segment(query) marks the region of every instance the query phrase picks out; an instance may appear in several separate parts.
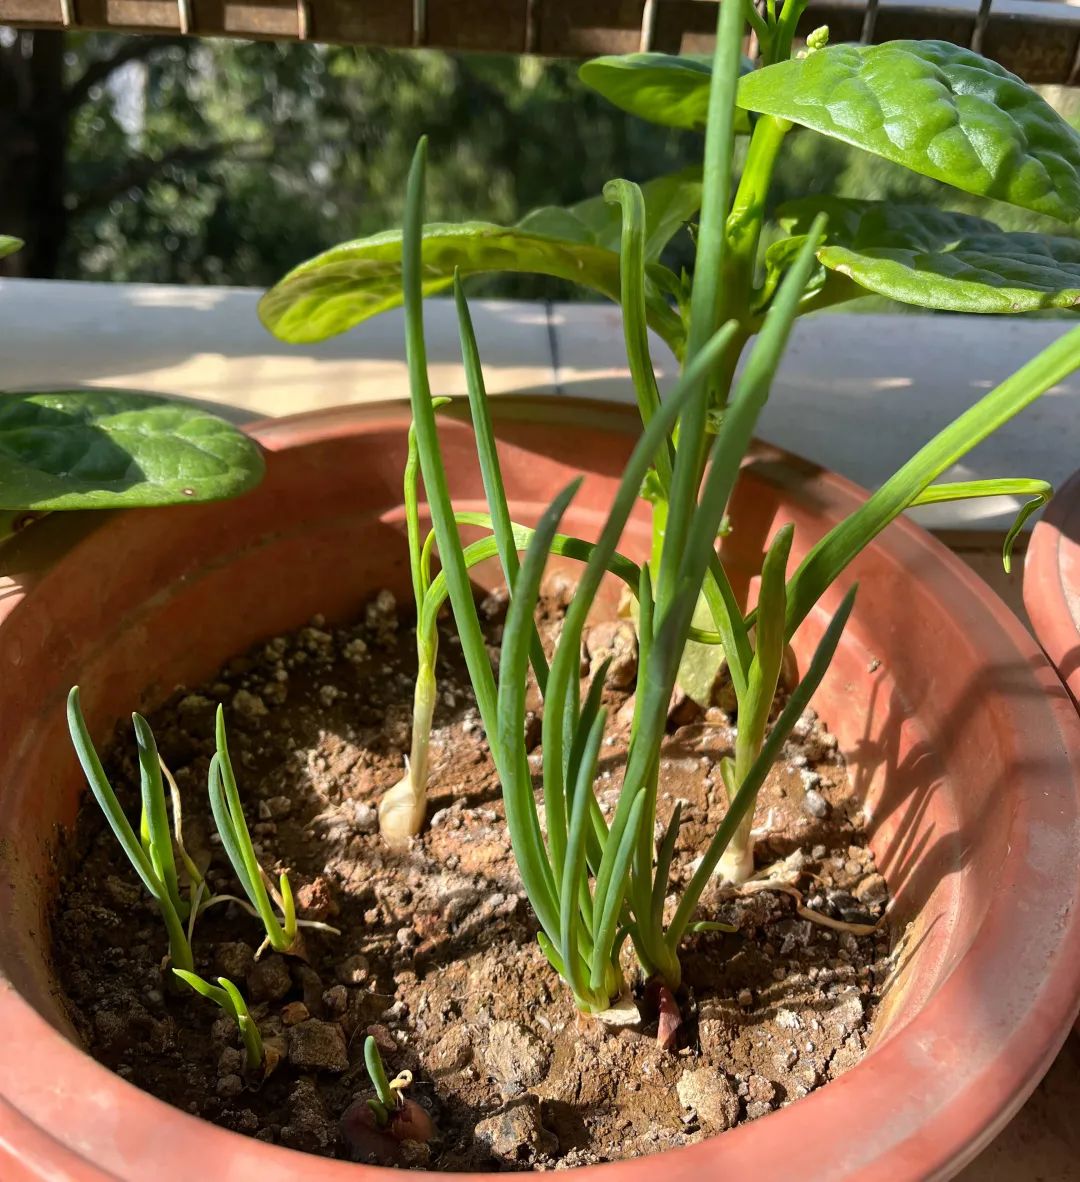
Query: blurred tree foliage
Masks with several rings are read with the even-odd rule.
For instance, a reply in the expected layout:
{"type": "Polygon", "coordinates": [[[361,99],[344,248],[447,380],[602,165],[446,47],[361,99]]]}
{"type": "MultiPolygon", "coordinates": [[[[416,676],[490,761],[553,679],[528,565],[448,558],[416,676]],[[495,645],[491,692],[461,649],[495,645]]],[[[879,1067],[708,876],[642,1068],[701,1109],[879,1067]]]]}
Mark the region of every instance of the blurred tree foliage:
{"type": "MultiPolygon", "coordinates": [[[[510,223],[538,204],[567,204],[596,193],[614,175],[640,181],[700,159],[701,138],[642,123],[616,110],[577,82],[575,62],[300,44],[123,37],[108,34],[0,32],[0,231],[26,237],[29,249],[1,263],[11,273],[86,279],[269,285],[297,262],[333,244],[398,224],[408,162],[419,134],[431,136],[428,213],[431,220],[469,217],[510,223]]],[[[942,200],[949,207],[978,210],[980,202],[831,141],[798,132],[789,137],[778,171],[776,198],[828,189],[849,196],[942,200]]],[[[485,281],[486,294],[569,296],[569,287],[539,278],[509,276],[485,281]]],[[[993,215],[1011,228],[1066,229],[1032,215],[998,206],[993,215]]],[[[689,258],[686,235],[673,246],[675,265],[689,258]]],[[[1057,92],[1058,105],[1076,106],[1057,92]]]]}
{"type": "MultiPolygon", "coordinates": [[[[64,136],[63,222],[55,258],[29,251],[29,274],[187,283],[269,284],[297,262],[341,240],[377,232],[398,222],[407,168],[417,138],[425,132],[431,139],[428,210],[431,219],[477,218],[512,222],[536,205],[569,203],[597,192],[612,175],[640,179],[685,166],[700,153],[698,137],[648,126],[615,110],[576,81],[576,63],[503,56],[467,56],[283,43],[141,40],[77,33],[66,38],[62,71],[67,92],[80,88],[83,101],[71,104],[68,126],[51,130],[64,136]],[[87,87],[78,80],[120,54],[122,63],[87,87]]],[[[514,283],[514,292],[551,286],[525,277],[514,283]]],[[[26,192],[28,173],[9,181],[26,192]]],[[[22,233],[9,218],[4,232],[22,233]]]]}

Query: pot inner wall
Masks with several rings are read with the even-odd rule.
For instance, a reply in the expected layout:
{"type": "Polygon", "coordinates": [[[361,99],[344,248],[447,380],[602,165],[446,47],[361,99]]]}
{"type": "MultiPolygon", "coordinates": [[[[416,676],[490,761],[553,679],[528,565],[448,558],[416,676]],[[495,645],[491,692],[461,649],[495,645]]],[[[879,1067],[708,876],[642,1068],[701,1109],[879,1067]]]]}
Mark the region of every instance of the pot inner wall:
{"type": "MultiPolygon", "coordinates": [[[[99,745],[135,709],[149,712],[181,684],[194,684],[255,643],[300,625],[319,611],[331,619],[349,618],[379,588],[410,596],[401,490],[405,437],[400,420],[361,434],[317,432],[309,443],[275,451],[274,429],[265,485],[237,502],[44,521],[16,544],[8,561],[15,574],[0,638],[0,718],[4,719],[0,771],[0,971],[52,1025],[72,1036],[45,957],[44,931],[54,883],[57,842],[73,823],[84,785],[67,737],[63,703],[70,685],[80,683],[89,726],[99,745]],[[41,573],[42,554],[58,555],[41,573]]],[[[911,1020],[957,964],[982,922],[995,868],[1003,860],[1008,818],[993,806],[1008,764],[991,716],[978,709],[980,687],[964,683],[961,634],[901,554],[876,548],[854,564],[861,587],[855,615],[814,707],[838,737],[870,820],[874,850],[896,900],[894,928],[913,920],[876,1032],[878,1045],[911,1020]],[[963,796],[950,787],[963,774],[963,796]]],[[[564,523],[565,530],[593,539],[599,531],[631,441],[602,431],[510,422],[499,427],[507,489],[514,518],[532,524],[556,490],[584,470],[588,477],[564,523]]],[[[737,589],[754,599],[752,578],[771,535],[785,520],[796,522],[793,565],[857,497],[820,487],[815,475],[765,457],[746,470],[731,512],[736,527],[723,546],[737,589]]],[[[461,508],[485,508],[469,430],[452,422],[443,434],[447,465],[461,508]]],[[[810,616],[793,645],[803,668],[849,581],[810,616]]],[[[634,560],[648,553],[649,526],[641,505],[620,546],[634,560]]],[[[482,586],[501,581],[492,563],[475,574],[482,586]]],[[[605,587],[605,604],[613,609],[619,588],[605,587]]]]}

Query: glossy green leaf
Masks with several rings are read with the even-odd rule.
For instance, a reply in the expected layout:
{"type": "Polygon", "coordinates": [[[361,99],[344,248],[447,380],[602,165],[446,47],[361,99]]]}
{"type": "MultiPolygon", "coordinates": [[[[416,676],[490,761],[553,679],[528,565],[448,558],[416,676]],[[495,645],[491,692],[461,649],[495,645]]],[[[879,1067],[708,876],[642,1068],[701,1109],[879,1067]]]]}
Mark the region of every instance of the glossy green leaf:
{"type": "MultiPolygon", "coordinates": [[[[708,97],[712,73],[712,55],[672,55],[650,52],[600,57],[584,63],[579,70],[581,80],[617,107],[647,121],[666,126],[704,132],[707,120],[708,97]]],[[[736,123],[736,131],[747,134],[750,129],[749,118],[741,111],[736,123]]],[[[744,58],[743,65],[745,72],[753,68],[744,58]]]]}
{"type": "Polygon", "coordinates": [[[192,404],[151,395],[109,390],[0,394],[0,504],[3,508],[48,510],[152,506],[213,500],[234,496],[258,484],[265,468],[259,446],[234,426],[192,404]]]}
{"type": "MultiPolygon", "coordinates": [[[[702,170],[698,165],[656,178],[640,186],[644,203],[646,230],[644,254],[646,264],[657,263],[664,248],[674,235],[697,214],[701,206],[702,170]]],[[[621,221],[620,210],[601,194],[566,208],[547,206],[534,210],[517,224],[520,229],[602,247],[617,253],[620,249],[621,221]]],[[[663,278],[654,267],[650,273],[659,283],[663,278]]]]}
{"type": "Polygon", "coordinates": [[[741,78],[737,102],[746,109],[782,117],[974,194],[997,199],[1067,221],[1080,217],[1080,137],[1044,100],[1010,72],[967,49],[940,41],[899,41],[878,45],[840,45],[827,47],[798,60],[780,62],[741,78]]]}
{"type": "MultiPolygon", "coordinates": [[[[258,310],[263,323],[276,337],[290,343],[310,343],[340,334],[372,316],[402,305],[402,232],[393,230],[337,246],[296,267],[261,299],[258,310]]],[[[506,227],[480,222],[427,224],[422,231],[422,294],[426,297],[449,288],[456,268],[463,276],[486,272],[524,272],[548,275],[581,284],[617,301],[619,292],[617,253],[594,245],[585,238],[588,227],[573,215],[555,227],[552,214],[540,222],[543,233],[527,227],[506,227]]],[[[649,323],[677,352],[681,347],[682,323],[660,288],[677,286],[676,276],[657,267],[662,276],[649,278],[649,323]]]]}
{"type": "Polygon", "coordinates": [[[1010,313],[1080,305],[1080,240],[1001,230],[982,218],[925,207],[832,198],[805,198],[780,209],[781,221],[799,235],[817,212],[824,211],[829,219],[826,240],[817,257],[826,268],[849,277],[861,287],[900,302],[936,309],[972,313],[1010,313]]]}
{"type": "Polygon", "coordinates": [[[14,237],[0,234],[0,259],[17,251],[22,248],[24,244],[22,240],[14,237]]]}
{"type": "MultiPolygon", "coordinates": [[[[805,241],[805,227],[801,222],[796,226],[792,227],[789,236],[781,238],[769,245],[765,253],[765,274],[755,310],[759,310],[767,306],[787,270],[793,265],[805,241]]],[[[819,291],[824,284],[827,272],[824,267],[818,266],[813,271],[807,283],[806,294],[810,295],[819,291]]]]}

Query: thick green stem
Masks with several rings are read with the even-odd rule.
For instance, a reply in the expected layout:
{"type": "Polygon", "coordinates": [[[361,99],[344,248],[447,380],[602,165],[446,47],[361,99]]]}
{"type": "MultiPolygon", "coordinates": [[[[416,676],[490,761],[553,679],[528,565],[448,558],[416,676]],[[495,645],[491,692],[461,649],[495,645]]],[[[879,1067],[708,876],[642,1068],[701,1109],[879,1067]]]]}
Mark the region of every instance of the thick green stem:
{"type": "MultiPolygon", "coordinates": [[[[744,23],[740,5],[720,5],[709,100],[703,166],[703,184],[693,288],[691,292],[685,361],[689,365],[729,317],[724,315],[725,297],[722,288],[728,247],[725,222],[729,212],[735,132],[735,100],[744,23]]],[[[718,379],[719,367],[715,361],[679,418],[664,550],[655,582],[659,618],[666,616],[676,592],[675,580],[700,483],[701,465],[705,452],[709,401],[718,379]]]]}
{"type": "MultiPolygon", "coordinates": [[[[785,646],[784,625],[786,602],[786,569],[794,532],[792,525],[786,525],[776,534],[763,561],[759,598],[755,652],[746,689],[739,696],[738,730],[736,739],[734,767],[728,762],[722,765],[730,806],[734,803],[760,757],[782,667],[785,646]]],[[[753,873],[754,865],[752,827],[754,810],[751,804],[718,864],[718,871],[729,881],[737,885],[747,880],[753,873]]]]}
{"type": "Polygon", "coordinates": [[[675,947],[668,944],[660,929],[659,938],[645,938],[645,929],[639,929],[634,941],[634,950],[646,980],[659,979],[674,992],[681,987],[681,965],[675,947]]]}
{"type": "Polygon", "coordinates": [[[668,514],[668,502],[665,498],[659,497],[652,502],[651,525],[651,550],[649,562],[649,570],[654,586],[659,575],[659,569],[665,538],[668,514]]]}
{"type": "Polygon", "coordinates": [[[167,930],[170,952],[170,966],[193,972],[194,966],[192,953],[183,924],[179,916],[166,897],[158,900],[159,908],[167,930]]]}
{"type": "Polygon", "coordinates": [[[725,358],[724,373],[719,375],[713,399],[723,408],[727,403],[736,367],[743,347],[753,330],[752,310],[758,251],[769,189],[778,153],[791,124],[774,116],[763,116],[758,119],[751,137],[741,177],[726,225],[727,250],[725,256],[722,290],[722,319],[734,319],[740,324],[741,332],[732,345],[732,355],[725,358]]]}
{"type": "Polygon", "coordinates": [[[424,663],[418,672],[414,701],[413,729],[410,759],[410,768],[417,793],[421,797],[425,797],[428,774],[430,737],[437,694],[437,684],[435,674],[435,654],[433,650],[429,656],[425,654],[424,663]]]}
{"type": "MultiPolygon", "coordinates": [[[[753,809],[750,809],[741,819],[719,861],[716,872],[719,877],[735,885],[740,885],[749,879],[754,871],[753,809]]],[[[744,738],[750,727],[744,726],[740,720],[734,765],[734,786],[743,784],[760,753],[763,737],[763,732],[744,738]]],[[[729,806],[733,803],[737,792],[729,791],[729,806]]]]}

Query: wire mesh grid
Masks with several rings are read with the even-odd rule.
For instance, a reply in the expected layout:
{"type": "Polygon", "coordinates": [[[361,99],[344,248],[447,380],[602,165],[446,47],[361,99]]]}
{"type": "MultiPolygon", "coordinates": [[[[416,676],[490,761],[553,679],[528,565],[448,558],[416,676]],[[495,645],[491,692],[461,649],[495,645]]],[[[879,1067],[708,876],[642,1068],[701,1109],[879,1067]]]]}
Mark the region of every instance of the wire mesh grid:
{"type": "MultiPolygon", "coordinates": [[[[0,24],[38,28],[103,29],[133,32],[303,40],[390,46],[425,46],[464,51],[495,51],[577,57],[644,50],[703,53],[711,48],[717,0],[0,0],[0,24]]],[[[1080,79],[1080,3],[1070,0],[831,0],[812,0],[800,26],[803,31],[828,23],[834,41],[878,42],[903,37],[933,37],[973,47],[1032,82],[1074,84],[1080,79]]]]}

